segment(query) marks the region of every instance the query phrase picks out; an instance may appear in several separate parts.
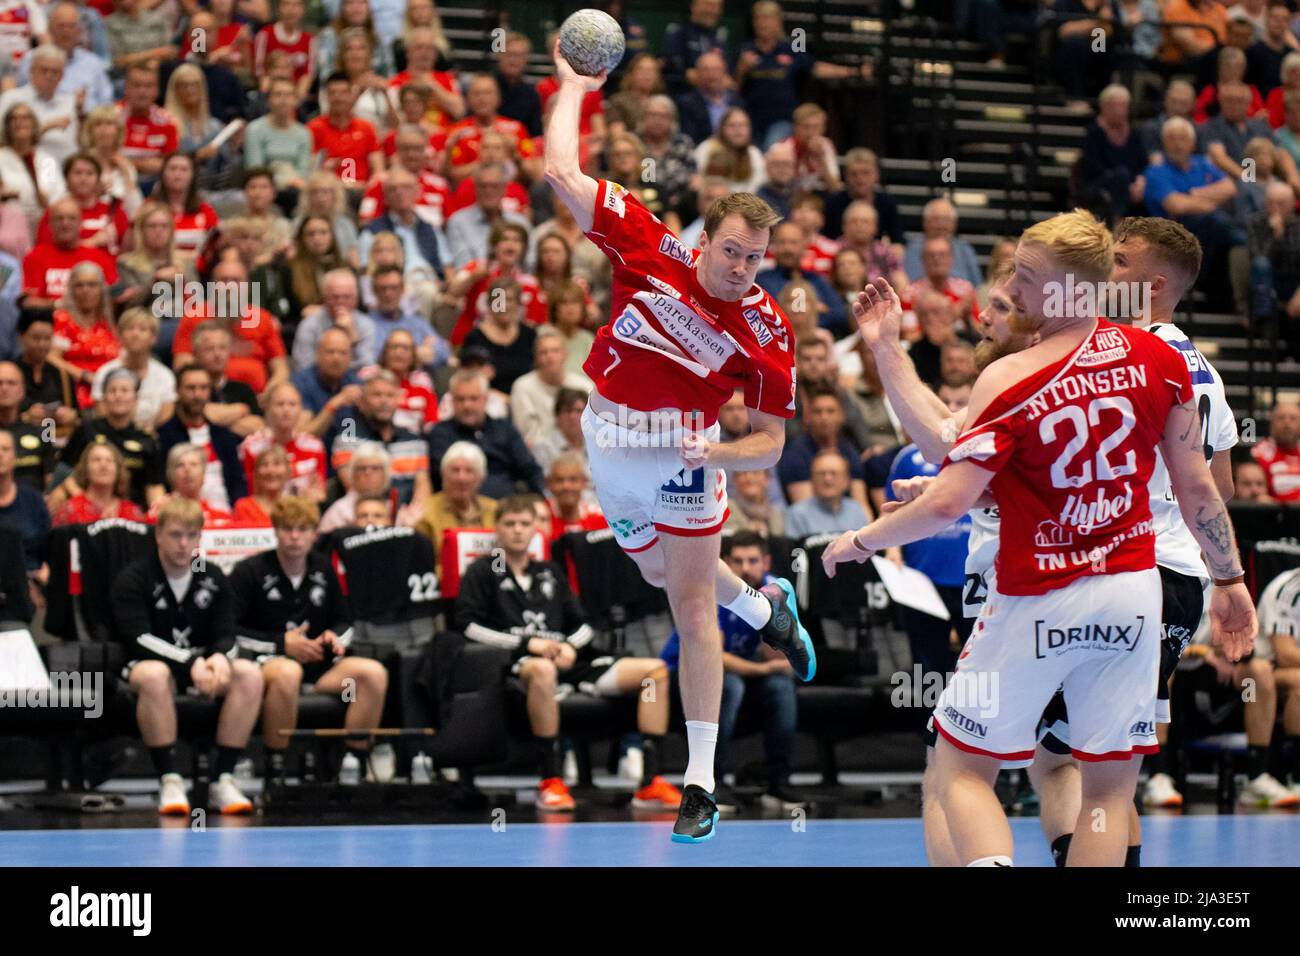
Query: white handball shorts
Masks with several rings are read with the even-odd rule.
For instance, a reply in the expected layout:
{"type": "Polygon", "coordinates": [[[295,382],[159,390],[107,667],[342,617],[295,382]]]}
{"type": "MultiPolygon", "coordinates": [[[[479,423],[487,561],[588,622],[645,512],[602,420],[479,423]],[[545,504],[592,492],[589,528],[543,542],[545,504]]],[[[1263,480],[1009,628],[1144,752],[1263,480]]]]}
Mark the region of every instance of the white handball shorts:
{"type": "Polygon", "coordinates": [[[1155,569],[1087,577],[1040,596],[1007,596],[992,590],[958,661],[956,671],[935,709],[936,731],[961,750],[999,759],[1011,768],[1032,763],[1040,718],[1058,688],[1062,689],[1070,718],[1072,754],[1082,761],[1116,760],[1158,751],[1155,735],[1155,703],[1161,639],[1161,578],[1155,569]]]}
{"type": "MultiPolygon", "coordinates": [[[[686,472],[679,455],[682,438],[687,430],[679,424],[641,430],[601,418],[589,406],[583,411],[582,426],[595,492],[604,515],[622,548],[631,554],[653,547],[661,533],[683,536],[702,536],[719,533],[728,513],[725,470],[708,465],[686,472]]],[[[720,424],[716,424],[697,433],[713,443],[720,437],[720,424]]]]}

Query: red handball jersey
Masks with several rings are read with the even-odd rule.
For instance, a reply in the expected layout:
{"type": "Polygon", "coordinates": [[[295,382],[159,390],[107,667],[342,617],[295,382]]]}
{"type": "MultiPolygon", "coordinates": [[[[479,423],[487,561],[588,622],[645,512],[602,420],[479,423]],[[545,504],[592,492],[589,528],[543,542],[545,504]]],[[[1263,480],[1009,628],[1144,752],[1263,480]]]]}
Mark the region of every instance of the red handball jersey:
{"type": "Polygon", "coordinates": [[[132,160],[158,158],[176,151],[179,147],[179,134],[177,125],[165,110],[152,104],[144,115],[137,115],[130,112],[123,101],[118,103],[118,110],[125,126],[122,150],[124,157],[132,160]]]}
{"type": "MultiPolygon", "coordinates": [[[[465,338],[477,323],[481,310],[485,305],[483,300],[488,284],[503,273],[499,267],[492,266],[488,276],[475,282],[466,293],[464,306],[452,331],[450,340],[452,345],[458,347],[463,344],[465,338]]],[[[546,305],[539,282],[535,276],[522,272],[515,272],[514,277],[521,287],[521,302],[525,310],[525,320],[534,325],[544,324],[548,318],[546,305]]],[[[472,260],[457,275],[462,278],[484,266],[480,260],[472,260]]]]}
{"type": "Polygon", "coordinates": [[[1007,595],[1038,595],[1064,587],[1083,576],[1146,570],[1155,565],[1154,536],[1148,489],[1159,443],[1172,406],[1193,400],[1188,363],[1172,347],[1150,333],[1099,320],[1091,335],[1074,353],[1029,376],[998,396],[957,441],[943,464],[965,460],[996,473],[989,485],[1002,513],[997,565],[997,591],[1007,595]]]}
{"type": "MultiPolygon", "coordinates": [[[[471,115],[454,123],[447,128],[447,141],[452,143],[449,160],[452,166],[461,166],[476,162],[479,158],[479,146],[484,130],[471,115]]],[[[504,133],[513,138],[516,145],[517,159],[525,159],[541,155],[539,151],[523,125],[515,120],[496,115],[490,125],[493,130],[504,133]]]]}
{"type": "Polygon", "coordinates": [[[1281,449],[1272,439],[1263,439],[1252,448],[1251,455],[1265,472],[1269,494],[1279,502],[1292,503],[1300,502],[1300,448],[1281,449]]]}
{"type": "Polygon", "coordinates": [[[71,249],[62,249],[50,242],[37,244],[23,260],[23,293],[45,299],[60,299],[66,291],[72,268],[81,261],[90,261],[100,266],[110,287],[117,282],[116,259],[102,249],[81,246],[71,249]]]}
{"type": "Polygon", "coordinates": [[[308,74],[315,59],[315,37],[305,30],[300,30],[296,36],[289,37],[280,24],[274,23],[261,29],[254,38],[254,74],[260,77],[264,75],[267,60],[272,53],[279,51],[287,54],[293,70],[293,79],[297,82],[308,74]]]}
{"type": "MultiPolygon", "coordinates": [[[[444,178],[428,170],[421,170],[419,177],[420,192],[415,205],[416,214],[436,229],[442,229],[446,218],[450,216],[448,209],[450,193],[449,184],[444,178]]],[[[378,180],[365,191],[360,205],[359,218],[363,221],[369,221],[384,214],[386,207],[384,192],[384,182],[378,180]]]]}
{"type": "MultiPolygon", "coordinates": [[[[284,489],[287,494],[309,495],[315,487],[324,487],[327,479],[325,446],[319,438],[306,432],[299,432],[284,447],[290,459],[292,473],[284,489]]],[[[275,443],[271,428],[265,428],[247,436],[239,446],[239,457],[245,471],[248,489],[253,489],[257,458],[275,443]]]]}
{"type": "MultiPolygon", "coordinates": [[[[91,206],[81,208],[81,228],[79,242],[86,243],[111,225],[115,231],[113,241],[101,247],[112,255],[117,255],[120,251],[121,244],[130,231],[130,221],[121,202],[101,200],[91,206]]],[[[49,224],[49,212],[47,208],[39,222],[36,237],[36,243],[52,243],[53,239],[49,224]]]]}
{"type": "Polygon", "coordinates": [[[746,407],[784,418],[794,417],[794,338],[788,321],[773,298],[754,284],[739,301],[725,301],[709,295],[700,284],[693,264],[700,252],[688,248],[622,186],[602,179],[598,188],[593,226],[587,235],[610,258],[613,268],[611,321],[600,328],[583,369],[604,398],[644,412],[667,407],[700,414],[701,428],[714,424],[719,408],[741,387],[746,407]]]}
{"type": "MultiPolygon", "coordinates": [[[[465,177],[450,195],[446,214],[448,218],[456,212],[475,204],[477,197],[476,186],[472,177],[465,177]]],[[[506,184],[506,191],[501,204],[502,211],[509,213],[517,212],[527,215],[530,207],[530,199],[527,192],[520,183],[512,180],[506,184]]]]}
{"type": "Polygon", "coordinates": [[[174,241],[176,250],[182,253],[196,255],[204,249],[210,235],[218,226],[219,218],[214,209],[207,203],[201,203],[197,212],[191,214],[183,211],[174,212],[174,241]]]}
{"type": "MultiPolygon", "coordinates": [[[[389,88],[396,94],[406,85],[418,79],[426,85],[436,84],[451,93],[459,93],[457,78],[453,74],[443,71],[437,71],[421,76],[414,76],[408,71],[402,71],[389,80],[389,88]]],[[[424,118],[435,127],[445,127],[455,120],[437,106],[435,101],[431,101],[430,107],[424,118]]]]}

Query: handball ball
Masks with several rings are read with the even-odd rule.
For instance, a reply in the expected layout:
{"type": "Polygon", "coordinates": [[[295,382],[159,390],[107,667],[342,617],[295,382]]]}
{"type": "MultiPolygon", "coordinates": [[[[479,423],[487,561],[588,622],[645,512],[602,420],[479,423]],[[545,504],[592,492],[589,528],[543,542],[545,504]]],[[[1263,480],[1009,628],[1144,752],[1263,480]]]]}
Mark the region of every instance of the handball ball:
{"type": "Polygon", "coordinates": [[[625,51],[625,40],[623,32],[615,19],[603,11],[588,8],[578,10],[565,19],[560,28],[559,37],[559,52],[577,73],[588,76],[596,76],[617,66],[622,59],[625,51]]]}

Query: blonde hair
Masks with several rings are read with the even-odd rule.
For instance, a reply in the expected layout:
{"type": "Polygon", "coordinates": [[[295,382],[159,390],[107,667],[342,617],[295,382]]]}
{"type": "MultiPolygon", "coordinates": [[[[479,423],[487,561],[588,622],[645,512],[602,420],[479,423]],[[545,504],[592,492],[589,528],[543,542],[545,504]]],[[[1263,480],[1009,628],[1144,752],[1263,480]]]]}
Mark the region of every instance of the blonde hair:
{"type": "Polygon", "coordinates": [[[96,127],[106,123],[114,126],[116,133],[115,150],[120,150],[124,140],[124,124],[114,105],[102,105],[91,110],[84,119],[80,129],[79,142],[82,149],[93,154],[93,134],[96,127]]]}
{"type": "Polygon", "coordinates": [[[164,104],[165,111],[180,125],[180,131],[183,136],[205,136],[212,117],[209,102],[208,86],[203,71],[197,66],[191,63],[183,63],[175,69],[168,81],[164,104]],[[197,79],[200,85],[200,105],[197,113],[187,112],[181,105],[177,88],[180,81],[189,78],[197,79]]]}
{"type": "Polygon", "coordinates": [[[144,241],[145,222],[154,216],[161,216],[165,218],[170,228],[166,257],[168,264],[175,261],[174,215],[171,209],[159,200],[147,200],[137,209],[131,228],[133,239],[132,250],[122,256],[121,261],[132,269],[144,273],[150,273],[158,266],[149,258],[144,241]]]}
{"type": "Polygon", "coordinates": [[[134,307],[124,311],[117,321],[117,327],[119,332],[132,325],[143,325],[147,327],[156,335],[160,329],[160,319],[149,310],[139,307],[134,307]]]}
{"type": "Polygon", "coordinates": [[[172,495],[165,500],[158,509],[156,517],[156,529],[160,531],[168,524],[176,523],[192,529],[201,529],[204,524],[204,514],[200,503],[196,500],[183,497],[176,495],[172,495]]]}
{"type": "Polygon", "coordinates": [[[1070,212],[1059,214],[1030,227],[1022,234],[1021,243],[1034,243],[1044,245],[1056,261],[1086,281],[1099,282],[1108,280],[1114,264],[1112,236],[1106,226],[1085,209],[1076,209],[1070,212]]]}
{"type": "MultiPolygon", "coordinates": [[[[288,495],[280,498],[273,504],[270,517],[273,527],[279,529],[307,525],[315,528],[320,523],[320,511],[314,501],[304,497],[288,495]]],[[[266,451],[258,460],[266,456],[266,451]]],[[[275,449],[281,446],[270,446],[275,449]]]]}

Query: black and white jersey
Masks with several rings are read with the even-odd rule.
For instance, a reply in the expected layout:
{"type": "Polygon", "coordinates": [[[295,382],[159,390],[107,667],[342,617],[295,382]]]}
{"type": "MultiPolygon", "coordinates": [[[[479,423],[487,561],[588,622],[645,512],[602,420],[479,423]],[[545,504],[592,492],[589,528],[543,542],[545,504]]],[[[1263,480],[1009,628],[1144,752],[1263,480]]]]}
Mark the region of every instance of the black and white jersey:
{"type": "Polygon", "coordinates": [[[47,590],[49,597],[45,628],[66,640],[88,639],[102,641],[112,640],[115,629],[115,596],[113,588],[118,575],[131,563],[156,552],[154,526],[121,518],[107,518],[88,524],[57,527],[53,529],[46,542],[46,556],[50,572],[47,590]],[[73,607],[73,599],[79,600],[82,619],[88,634],[79,634],[73,607]]]}
{"type": "Polygon", "coordinates": [[[373,624],[403,623],[434,616],[439,608],[440,592],[433,545],[428,538],[411,528],[391,527],[364,529],[342,529],[335,535],[333,550],[350,609],[351,620],[373,624]]]}
{"type": "Polygon", "coordinates": [[[511,572],[503,557],[488,555],[477,560],[466,570],[456,602],[455,625],[468,639],[510,650],[514,658],[525,657],[529,638],[566,641],[581,653],[591,642],[595,632],[583,621],[580,608],[558,564],[552,562],[530,561],[523,575],[517,576],[511,572]]]}
{"type": "Polygon", "coordinates": [[[1300,640],[1300,567],[1278,574],[1262,592],[1258,606],[1258,621],[1259,629],[1254,649],[1255,656],[1264,660],[1275,660],[1275,652],[1272,640],[1273,635],[1284,635],[1300,640]]]}
{"type": "Polygon", "coordinates": [[[309,554],[304,574],[296,586],[283,570],[276,551],[272,549],[243,559],[232,569],[229,580],[234,606],[237,646],[244,656],[254,658],[284,654],[284,634],[305,624],[307,638],[315,638],[330,629],[346,643],[349,639],[350,625],[346,599],[328,557],[318,553],[309,554]]]}
{"type": "Polygon", "coordinates": [[[113,591],[118,640],[127,646],[128,660],[158,659],[167,663],[178,676],[187,677],[189,668],[195,658],[218,653],[231,655],[235,646],[234,606],[229,581],[215,564],[192,571],[185,591],[178,600],[157,555],[155,551],[125,567],[114,583],[113,591]]]}
{"type": "MultiPolygon", "coordinates": [[[[1159,323],[1148,326],[1147,330],[1173,347],[1187,363],[1199,416],[1204,456],[1208,464],[1216,452],[1227,451],[1238,443],[1238,433],[1233,412],[1228,404],[1220,375],[1181,329],[1170,323],[1159,323]]],[[[1201,554],[1201,548],[1184,522],[1162,454],[1157,450],[1156,461],[1149,484],[1149,498],[1155,535],[1156,562],[1159,566],[1190,576],[1205,579],[1210,576],[1201,554]]]]}

